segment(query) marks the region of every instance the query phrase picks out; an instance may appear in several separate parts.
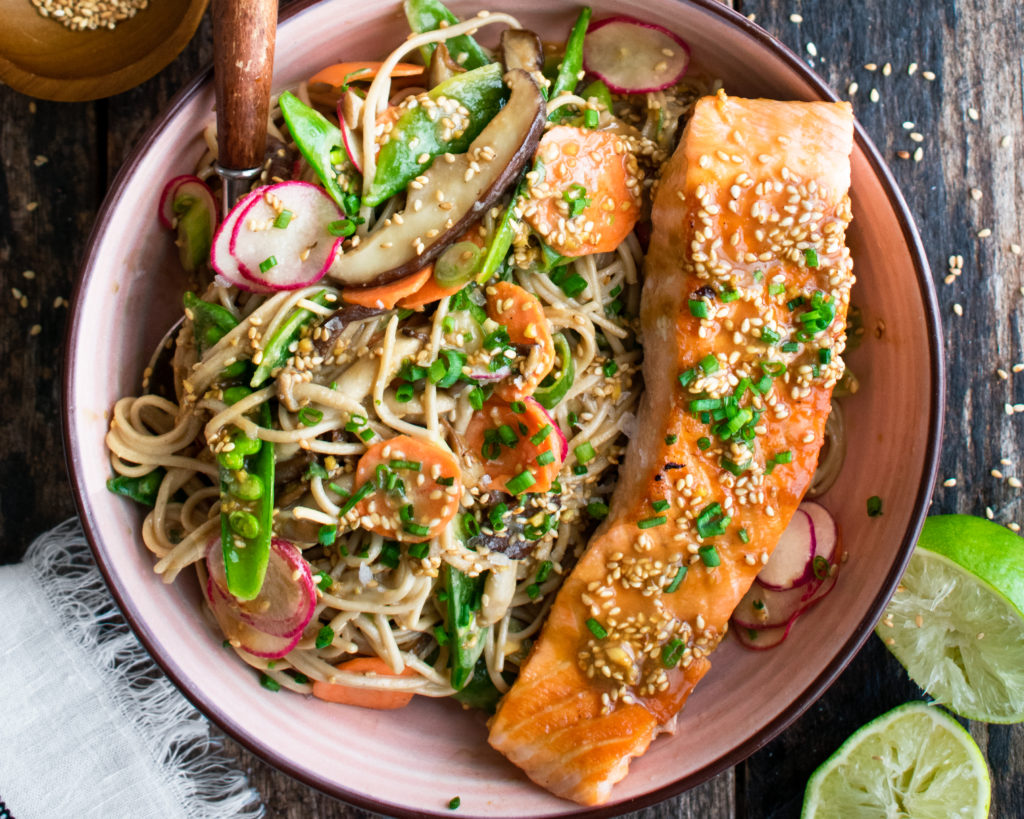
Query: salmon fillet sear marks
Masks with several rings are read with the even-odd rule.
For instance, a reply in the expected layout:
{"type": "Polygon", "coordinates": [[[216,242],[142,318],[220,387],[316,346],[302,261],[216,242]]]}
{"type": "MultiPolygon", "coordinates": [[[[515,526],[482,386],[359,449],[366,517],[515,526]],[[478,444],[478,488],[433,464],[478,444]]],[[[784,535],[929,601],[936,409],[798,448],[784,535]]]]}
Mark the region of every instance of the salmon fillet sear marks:
{"type": "Polygon", "coordinates": [[[854,273],[844,234],[851,218],[849,197],[853,121],[850,104],[737,99],[721,94],[699,100],[676,152],[664,168],[653,204],[653,234],[646,262],[641,312],[645,393],[608,516],[558,594],[539,639],[491,723],[489,741],[536,782],[559,796],[589,805],[603,803],[659,731],[668,730],[696,683],[710,668],[708,656],[724,636],[730,615],[770,554],[810,483],[822,443],[832,389],[843,372],[844,327],[854,273]]]}

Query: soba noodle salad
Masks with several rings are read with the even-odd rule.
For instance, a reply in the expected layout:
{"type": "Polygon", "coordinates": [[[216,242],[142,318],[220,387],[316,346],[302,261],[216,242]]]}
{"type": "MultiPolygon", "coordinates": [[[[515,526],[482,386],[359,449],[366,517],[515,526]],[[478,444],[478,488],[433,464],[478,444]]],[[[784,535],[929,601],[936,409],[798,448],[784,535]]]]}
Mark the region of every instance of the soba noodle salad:
{"type": "Polygon", "coordinates": [[[528,32],[510,15],[484,12],[462,23],[435,0],[407,0],[412,35],[381,61],[334,64],[273,101],[262,180],[226,214],[217,215],[214,127],[194,174],[169,181],[160,207],[195,285],[184,297],[184,321],[175,341],[173,394],[121,398],[115,406],[107,440],[115,473],[109,487],[151,506],[141,532],[165,583],[194,570],[226,645],[260,673],[264,685],[368,707],[397,708],[414,695],[449,696],[488,710],[509,687],[563,579],[604,515],[640,398],[638,327],[643,230],[660,165],[672,151],[693,101],[717,86],[686,74],[688,52],[676,36],[654,26],[627,59],[595,36],[601,27],[584,8],[571,32],[528,32]]]}

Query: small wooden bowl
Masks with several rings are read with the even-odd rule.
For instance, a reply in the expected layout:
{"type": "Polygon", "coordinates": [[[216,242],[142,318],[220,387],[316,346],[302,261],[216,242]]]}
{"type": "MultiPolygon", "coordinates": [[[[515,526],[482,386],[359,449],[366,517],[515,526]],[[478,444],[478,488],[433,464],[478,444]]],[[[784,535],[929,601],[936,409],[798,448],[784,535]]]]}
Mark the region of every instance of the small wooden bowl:
{"type": "Polygon", "coordinates": [[[16,90],[33,97],[58,101],[85,101],[113,95],[133,87],[154,75],[174,59],[191,39],[204,13],[208,0],[190,0],[186,2],[153,2],[130,19],[122,21],[112,30],[104,29],[73,31],[54,19],[41,16],[29,0],[0,0],[0,14],[5,22],[0,28],[0,80],[16,90]]]}

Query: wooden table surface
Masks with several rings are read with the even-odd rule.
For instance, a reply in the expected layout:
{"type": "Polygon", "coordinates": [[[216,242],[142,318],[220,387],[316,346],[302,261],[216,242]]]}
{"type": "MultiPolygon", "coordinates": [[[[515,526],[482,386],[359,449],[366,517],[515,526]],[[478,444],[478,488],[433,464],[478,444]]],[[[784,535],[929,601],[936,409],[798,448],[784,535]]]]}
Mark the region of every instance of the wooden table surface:
{"type": "MultiPolygon", "coordinates": [[[[990,513],[1000,523],[1024,522],[1018,476],[1024,477],[1024,417],[1012,414],[1012,405],[1024,401],[1024,363],[1022,344],[1024,218],[1016,203],[1024,198],[1024,129],[1022,95],[1024,11],[1016,0],[815,0],[738,0],[738,8],[799,53],[843,96],[853,101],[857,115],[889,163],[916,218],[930,261],[942,311],[948,377],[945,439],[932,512],[990,513]],[[951,256],[962,257],[962,273],[949,276],[951,256]]],[[[142,130],[180,86],[211,58],[211,29],[207,18],[188,50],[161,74],[135,90],[104,101],[79,104],[37,102],[0,86],[0,263],[4,285],[0,307],[0,393],[8,396],[0,437],[0,562],[16,561],[34,536],[75,513],[62,456],[60,393],[63,339],[73,281],[96,213],[108,185],[142,130]]],[[[922,695],[874,636],[829,691],[786,731],[743,763],[680,797],[631,815],[638,817],[692,816],[713,818],[798,816],[807,776],[858,726],[894,706],[922,695]]],[[[992,817],[1024,817],[1024,727],[973,724],[969,728],[987,757],[993,776],[992,817]]],[[[366,815],[295,782],[227,739],[226,746],[263,794],[270,817],[353,817],[366,815]]]]}

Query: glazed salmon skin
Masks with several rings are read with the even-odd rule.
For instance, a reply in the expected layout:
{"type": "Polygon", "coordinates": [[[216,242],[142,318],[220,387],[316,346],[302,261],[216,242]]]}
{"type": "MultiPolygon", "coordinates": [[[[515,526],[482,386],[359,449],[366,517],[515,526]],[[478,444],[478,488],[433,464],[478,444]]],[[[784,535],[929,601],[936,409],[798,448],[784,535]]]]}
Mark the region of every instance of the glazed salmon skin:
{"type": "Polygon", "coordinates": [[[768,558],[808,486],[816,466],[834,385],[843,373],[844,328],[854,272],[844,236],[851,217],[848,189],[854,122],[849,104],[738,99],[721,94],[699,100],[678,148],[663,170],[653,205],[653,232],[646,263],[641,313],[646,391],[608,516],[558,594],[539,639],[491,722],[489,741],[536,782],[561,797],[587,805],[601,804],[659,732],[669,730],[694,686],[710,668],[708,656],[724,636],[732,612],[768,558]]]}

